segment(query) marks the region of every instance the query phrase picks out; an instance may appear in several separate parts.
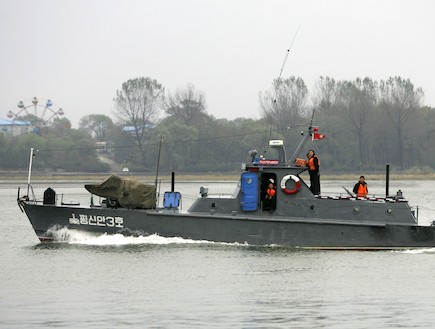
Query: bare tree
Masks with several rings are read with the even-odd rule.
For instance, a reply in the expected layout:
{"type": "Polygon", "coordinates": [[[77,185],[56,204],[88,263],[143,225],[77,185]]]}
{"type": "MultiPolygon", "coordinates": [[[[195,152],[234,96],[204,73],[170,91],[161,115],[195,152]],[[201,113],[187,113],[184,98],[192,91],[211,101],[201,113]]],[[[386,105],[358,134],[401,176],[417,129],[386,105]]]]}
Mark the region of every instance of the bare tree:
{"type": "Polygon", "coordinates": [[[312,97],[313,107],[322,111],[328,111],[335,103],[336,98],[337,94],[337,86],[336,82],[333,78],[320,76],[319,80],[316,81],[314,89],[314,93],[312,97]]]}
{"type": "Polygon", "coordinates": [[[145,140],[148,127],[157,119],[158,113],[161,108],[164,101],[164,87],[154,79],[146,77],[141,77],[123,82],[121,90],[117,90],[114,100],[115,106],[115,114],[118,119],[125,124],[132,126],[128,133],[133,137],[133,142],[139,147],[144,163],[146,159],[145,150],[145,140]]]}
{"type": "Polygon", "coordinates": [[[380,105],[386,112],[397,133],[397,135],[399,162],[400,167],[403,168],[403,160],[404,140],[406,136],[406,131],[407,123],[413,113],[414,113],[421,107],[421,103],[424,96],[423,90],[420,88],[415,88],[409,79],[403,79],[397,76],[395,77],[390,77],[387,81],[381,80],[380,85],[380,105]]]}
{"type": "Polygon", "coordinates": [[[370,112],[373,110],[377,102],[377,82],[372,80],[373,79],[367,77],[362,80],[359,78],[353,81],[339,81],[338,86],[337,103],[339,107],[346,114],[346,118],[352,127],[358,140],[360,164],[366,164],[367,160],[367,136],[366,125],[368,121],[370,112]]]}
{"type": "Polygon", "coordinates": [[[259,92],[259,97],[260,105],[263,117],[271,124],[277,126],[279,130],[284,131],[286,127],[298,120],[301,116],[305,114],[305,107],[308,94],[308,90],[303,80],[293,76],[286,79],[275,79],[271,89],[263,93],[259,92]]]}
{"type": "Polygon", "coordinates": [[[205,98],[204,93],[195,90],[194,84],[188,84],[185,89],[177,89],[174,94],[169,94],[168,99],[165,110],[166,113],[178,119],[182,122],[187,126],[192,125],[193,121],[197,117],[199,113],[203,113],[206,109],[205,98]]]}

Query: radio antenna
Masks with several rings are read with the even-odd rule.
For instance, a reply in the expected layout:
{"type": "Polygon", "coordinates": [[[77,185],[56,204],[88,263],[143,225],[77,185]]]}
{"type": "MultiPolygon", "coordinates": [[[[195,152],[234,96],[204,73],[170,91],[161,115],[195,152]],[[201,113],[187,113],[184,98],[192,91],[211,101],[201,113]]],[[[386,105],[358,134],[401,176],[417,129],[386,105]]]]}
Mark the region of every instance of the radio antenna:
{"type": "Polygon", "coordinates": [[[297,31],[296,31],[292,40],[289,48],[287,49],[285,57],[279,74],[278,81],[280,81],[282,74],[286,64],[286,62],[288,58],[289,54],[294,42],[300,28],[300,26],[298,26],[297,31]]]}
{"type": "Polygon", "coordinates": [[[277,95],[278,89],[281,78],[282,75],[288,58],[290,51],[291,50],[296,37],[300,28],[300,26],[298,26],[297,30],[294,35],[289,48],[287,49],[286,53],[281,69],[277,81],[276,79],[275,93],[273,101],[276,107],[277,95]]]}
{"type": "MultiPolygon", "coordinates": [[[[290,45],[286,52],[286,54],[277,80],[276,81],[274,95],[273,101],[273,105],[271,105],[275,107],[275,110],[278,110],[276,109],[277,103],[277,98],[278,90],[281,78],[282,75],[288,58],[289,54],[297,35],[300,28],[300,25],[299,25],[294,35],[290,45]]],[[[289,126],[288,130],[290,128],[289,126]]]]}

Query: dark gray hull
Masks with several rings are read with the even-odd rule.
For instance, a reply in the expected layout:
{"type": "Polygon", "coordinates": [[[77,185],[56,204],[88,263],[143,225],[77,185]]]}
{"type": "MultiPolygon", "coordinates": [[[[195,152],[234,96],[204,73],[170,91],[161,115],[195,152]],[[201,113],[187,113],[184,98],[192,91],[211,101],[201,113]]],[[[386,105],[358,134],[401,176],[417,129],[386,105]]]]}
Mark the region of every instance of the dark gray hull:
{"type": "Polygon", "coordinates": [[[78,207],[58,205],[56,192],[49,188],[45,191],[42,203],[34,197],[30,200],[27,195],[17,199],[20,207],[24,209],[40,241],[52,240],[50,229],[63,228],[100,233],[132,235],[148,235],[157,234],[164,237],[178,237],[189,239],[231,243],[247,243],[251,245],[276,245],[299,248],[344,249],[389,249],[435,247],[435,226],[418,226],[418,218],[405,199],[401,190],[391,197],[387,189],[385,196],[354,195],[346,189],[347,195],[315,195],[299,175],[308,169],[295,158],[315,130],[310,124],[308,131],[288,162],[282,141],[276,140],[270,141],[269,145],[278,150],[278,159],[255,158],[256,152],[251,152],[252,164],[245,165],[238,184],[231,197],[209,196],[207,188],[200,187],[201,197],[195,200],[186,213],[178,212],[180,193],[174,191],[173,181],[171,192],[164,192],[163,209],[138,209],[116,208],[120,205],[132,208],[138,205],[122,204],[126,196],[134,197],[143,195],[123,183],[115,187],[115,195],[110,184],[109,194],[97,194],[107,199],[102,201],[102,207],[78,207]]]}
{"type": "Polygon", "coordinates": [[[251,245],[276,245],[301,248],[340,249],[389,249],[435,247],[435,226],[414,226],[406,225],[367,223],[363,224],[352,221],[344,221],[330,220],[323,218],[312,218],[308,219],[293,217],[283,217],[279,218],[242,215],[230,215],[203,213],[181,213],[171,210],[136,210],[61,206],[21,203],[39,239],[45,241],[52,239],[51,229],[64,228],[90,232],[113,234],[120,233],[126,235],[145,235],[158,234],[165,237],[181,237],[187,239],[202,240],[231,243],[247,243],[251,245]]]}

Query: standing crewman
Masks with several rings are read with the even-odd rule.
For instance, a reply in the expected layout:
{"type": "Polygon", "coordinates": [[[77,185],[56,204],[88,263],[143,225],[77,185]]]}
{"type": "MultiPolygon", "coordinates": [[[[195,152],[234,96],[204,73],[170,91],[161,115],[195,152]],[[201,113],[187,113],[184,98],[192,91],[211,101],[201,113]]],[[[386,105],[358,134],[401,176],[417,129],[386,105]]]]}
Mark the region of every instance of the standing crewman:
{"type": "Polygon", "coordinates": [[[307,165],[310,177],[310,189],[314,195],[319,195],[320,193],[320,173],[319,169],[320,165],[320,161],[318,157],[315,153],[314,150],[309,150],[309,153],[307,154],[308,160],[306,165],[307,165]]]}
{"type": "Polygon", "coordinates": [[[353,191],[357,196],[358,197],[366,197],[368,193],[368,187],[366,181],[365,183],[365,178],[364,176],[360,176],[359,182],[356,183],[353,189],[353,191]]]}

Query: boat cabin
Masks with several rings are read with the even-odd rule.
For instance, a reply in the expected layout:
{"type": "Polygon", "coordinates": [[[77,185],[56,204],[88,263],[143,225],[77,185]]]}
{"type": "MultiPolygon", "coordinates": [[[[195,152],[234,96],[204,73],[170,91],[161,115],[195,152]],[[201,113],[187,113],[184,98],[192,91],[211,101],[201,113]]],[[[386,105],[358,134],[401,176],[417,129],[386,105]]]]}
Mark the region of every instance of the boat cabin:
{"type": "Polygon", "coordinates": [[[205,193],[189,208],[188,213],[209,213],[213,215],[221,215],[258,217],[262,219],[273,219],[310,221],[325,222],[340,222],[360,224],[365,222],[371,225],[399,224],[406,225],[417,225],[417,220],[404,197],[360,198],[346,194],[332,196],[314,195],[300,175],[308,169],[293,155],[291,160],[287,161],[282,141],[271,141],[269,145],[278,150],[278,159],[266,159],[257,157],[256,152],[251,152],[252,163],[245,165],[238,186],[231,197],[212,197],[205,193]],[[269,199],[268,190],[269,186],[274,190],[273,196],[269,199]]]}

